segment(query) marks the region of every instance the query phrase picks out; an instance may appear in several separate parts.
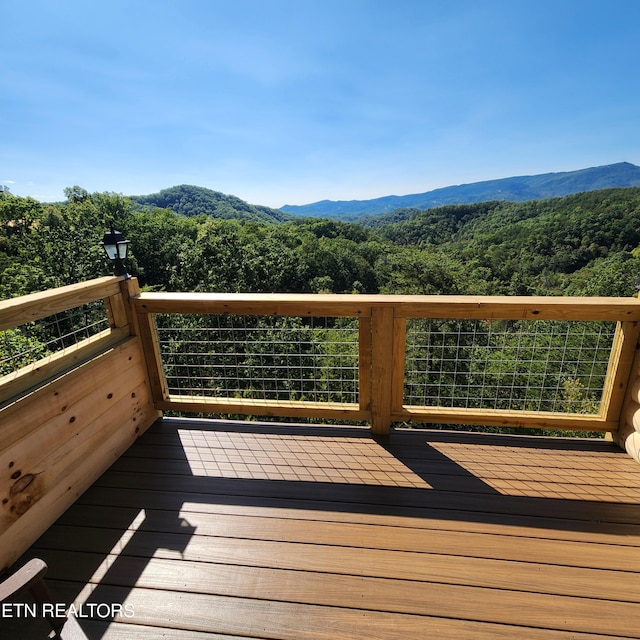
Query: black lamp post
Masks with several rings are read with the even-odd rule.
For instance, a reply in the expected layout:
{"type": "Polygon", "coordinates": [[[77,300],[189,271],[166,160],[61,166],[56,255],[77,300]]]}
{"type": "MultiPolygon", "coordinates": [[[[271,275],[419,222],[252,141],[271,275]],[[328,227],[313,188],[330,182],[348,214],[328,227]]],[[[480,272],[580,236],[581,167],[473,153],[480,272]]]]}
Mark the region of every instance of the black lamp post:
{"type": "Polygon", "coordinates": [[[114,268],[114,275],[129,278],[124,262],[127,256],[128,246],[131,242],[125,239],[124,235],[112,227],[110,231],[104,235],[103,240],[99,243],[104,249],[108,257],[112,261],[114,268]]]}

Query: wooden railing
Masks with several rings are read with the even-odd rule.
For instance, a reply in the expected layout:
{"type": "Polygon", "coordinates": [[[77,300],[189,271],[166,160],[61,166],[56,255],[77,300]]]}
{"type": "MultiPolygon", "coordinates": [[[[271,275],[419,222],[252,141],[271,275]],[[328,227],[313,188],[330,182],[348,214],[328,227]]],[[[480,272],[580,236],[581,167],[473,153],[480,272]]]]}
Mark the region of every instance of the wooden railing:
{"type": "Polygon", "coordinates": [[[150,360],[150,378],[156,407],[165,410],[275,416],[314,417],[369,421],[375,434],[387,434],[392,422],[456,423],[515,427],[614,432],[619,427],[640,329],[640,303],[634,298],[585,298],[349,295],[142,293],[133,299],[145,352],[150,360]],[[466,406],[414,405],[405,402],[407,321],[426,318],[487,322],[554,321],[565,324],[578,321],[613,323],[613,328],[597,413],[466,406]],[[358,320],[358,401],[349,403],[207,395],[203,393],[187,395],[169,391],[154,318],[155,314],[284,317],[352,317],[358,320]]]}
{"type": "Polygon", "coordinates": [[[0,332],[103,297],[110,328],[84,341],[0,378],[0,406],[110,349],[132,336],[140,341],[148,375],[148,382],[155,409],[226,414],[328,418],[370,421],[374,433],[387,434],[391,422],[451,423],[614,432],[640,414],[640,392],[636,391],[637,372],[633,365],[640,328],[640,303],[634,298],[589,298],[356,295],[175,293],[140,293],[135,279],[106,278],[0,302],[0,332]],[[447,405],[437,402],[419,403],[407,401],[407,325],[423,319],[492,323],[505,322],[610,323],[613,327],[600,397],[595,411],[540,410],[528,407],[514,409],[459,403],[453,397],[447,405]],[[355,401],[253,397],[249,394],[186,394],[169,390],[156,321],[157,314],[198,316],[294,318],[353,318],[355,325],[356,397],[355,401]]]}

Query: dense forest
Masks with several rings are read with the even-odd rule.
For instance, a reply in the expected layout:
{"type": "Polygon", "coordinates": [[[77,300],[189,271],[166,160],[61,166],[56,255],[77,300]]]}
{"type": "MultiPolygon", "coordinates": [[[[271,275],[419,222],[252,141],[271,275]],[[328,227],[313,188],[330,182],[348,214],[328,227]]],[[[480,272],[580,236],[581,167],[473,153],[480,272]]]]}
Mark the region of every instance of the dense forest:
{"type": "MultiPolygon", "coordinates": [[[[110,272],[98,242],[112,224],[131,240],[132,252],[127,268],[146,287],[155,290],[409,293],[442,294],[592,295],[635,295],[640,282],[640,188],[610,189],[527,203],[491,202],[423,210],[401,210],[382,216],[368,216],[355,223],[308,218],[280,220],[236,198],[217,198],[218,209],[205,206],[202,191],[195,192],[189,215],[112,193],[90,193],[78,186],[66,189],[66,202],[49,204],[4,193],[0,197],[0,298],[6,298],[103,275],[110,272]]],[[[165,190],[173,193],[184,212],[190,187],[165,190]]]]}
{"type": "MultiPolygon", "coordinates": [[[[217,192],[192,191],[194,207],[188,208],[190,186],[167,190],[166,208],[113,193],[90,193],[78,186],[66,189],[66,202],[49,204],[0,193],[0,300],[107,274],[111,271],[98,242],[112,225],[131,240],[132,252],[126,266],[147,290],[202,291],[550,295],[636,295],[640,281],[640,188],[620,188],[523,203],[498,201],[425,210],[400,210],[381,216],[368,216],[355,223],[313,218],[284,219],[217,192]]],[[[483,324],[442,320],[432,327],[418,323],[411,331],[431,335],[429,351],[419,342],[407,347],[408,376],[406,393],[419,395],[418,404],[435,402],[453,406],[559,410],[595,413],[607,365],[609,335],[603,348],[599,334],[585,333],[581,323],[563,323],[548,333],[532,333],[518,322],[483,324]],[[581,362],[566,361],[567,350],[574,348],[590,361],[590,372],[583,371],[581,362]],[[449,344],[446,334],[470,343],[449,344]],[[537,361],[540,348],[545,352],[545,361],[537,361]],[[521,371],[515,363],[531,363],[521,371]]],[[[352,402],[357,390],[353,380],[334,386],[358,355],[354,326],[335,321],[320,329],[301,319],[279,319],[274,326],[256,318],[244,328],[243,343],[228,342],[231,356],[222,355],[219,364],[199,364],[192,345],[200,330],[208,335],[194,344],[206,343],[209,332],[188,317],[180,327],[173,327],[164,342],[170,383],[183,384],[185,367],[206,366],[208,374],[197,393],[222,393],[220,385],[233,361],[235,386],[223,393],[256,398],[256,393],[287,399],[325,399],[352,402]],[[278,380],[278,389],[257,389],[256,382],[278,380]],[[270,336],[268,356],[260,352],[266,336],[270,336]],[[283,370],[295,376],[293,381],[283,377],[283,370]],[[189,337],[171,333],[185,330],[189,337]],[[301,343],[306,350],[293,353],[301,343]]],[[[8,332],[5,350],[45,354],[47,339],[8,332]]],[[[231,330],[225,325],[215,329],[222,334],[231,330]]]]}

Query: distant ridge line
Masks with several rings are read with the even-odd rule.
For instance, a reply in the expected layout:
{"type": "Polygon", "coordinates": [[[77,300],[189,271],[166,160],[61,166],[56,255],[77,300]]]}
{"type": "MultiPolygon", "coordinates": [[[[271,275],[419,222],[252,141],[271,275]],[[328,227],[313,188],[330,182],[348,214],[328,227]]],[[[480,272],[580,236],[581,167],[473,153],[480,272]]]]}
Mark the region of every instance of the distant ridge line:
{"type": "Polygon", "coordinates": [[[571,171],[549,173],[527,176],[519,176],[483,181],[440,188],[423,193],[401,196],[391,195],[368,200],[335,201],[323,200],[305,205],[283,205],[281,211],[301,217],[326,217],[345,220],[351,220],[364,215],[377,215],[404,208],[426,209],[453,204],[469,204],[488,201],[501,200],[518,202],[564,196],[582,192],[611,188],[640,186],[640,167],[628,162],[612,164],[571,171]]]}

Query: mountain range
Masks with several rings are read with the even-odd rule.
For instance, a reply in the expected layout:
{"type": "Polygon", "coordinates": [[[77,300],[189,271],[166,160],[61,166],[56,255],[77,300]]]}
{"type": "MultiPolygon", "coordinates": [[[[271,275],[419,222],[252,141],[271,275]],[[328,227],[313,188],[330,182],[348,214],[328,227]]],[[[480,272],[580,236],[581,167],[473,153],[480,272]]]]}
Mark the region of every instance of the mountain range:
{"type": "Polygon", "coordinates": [[[549,173],[530,176],[519,176],[445,187],[423,193],[400,196],[393,195],[367,200],[337,201],[325,200],[305,205],[285,205],[279,209],[285,213],[303,217],[324,217],[343,220],[354,220],[362,216],[383,214],[399,209],[411,208],[423,210],[453,204],[467,204],[497,200],[519,202],[557,197],[608,188],[640,186],[640,167],[627,162],[620,163],[566,172],[549,173]]]}

